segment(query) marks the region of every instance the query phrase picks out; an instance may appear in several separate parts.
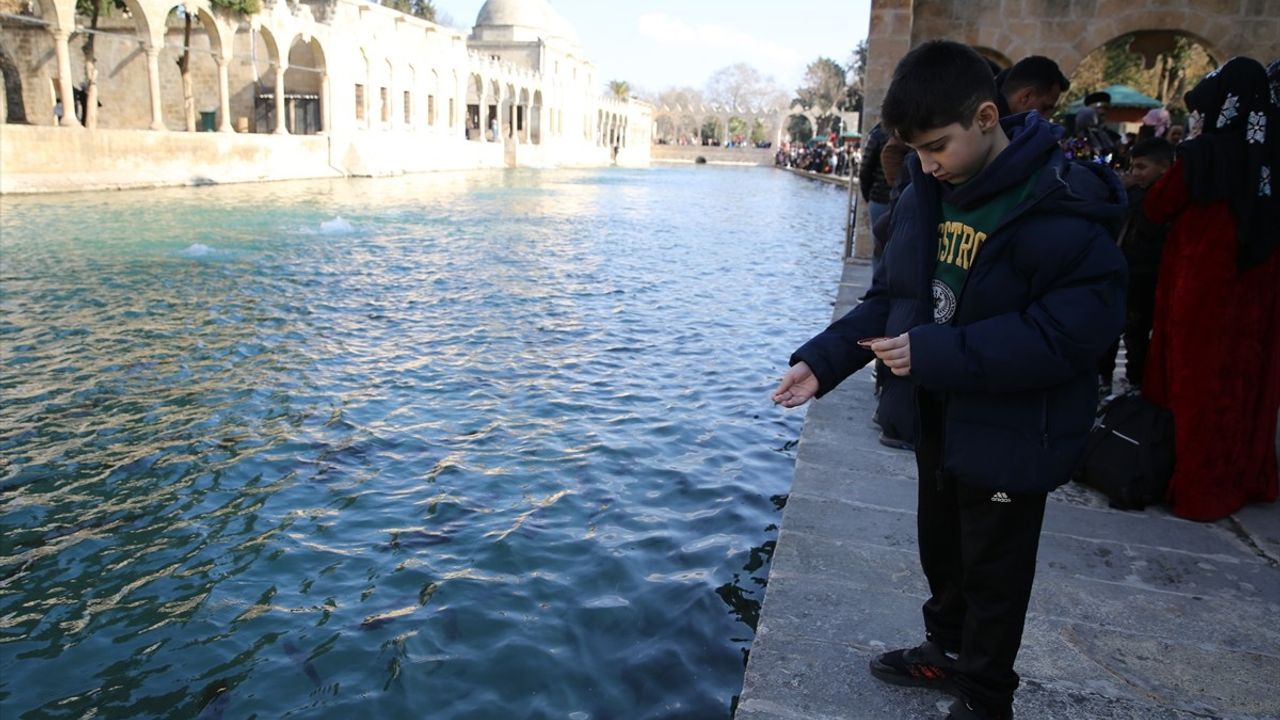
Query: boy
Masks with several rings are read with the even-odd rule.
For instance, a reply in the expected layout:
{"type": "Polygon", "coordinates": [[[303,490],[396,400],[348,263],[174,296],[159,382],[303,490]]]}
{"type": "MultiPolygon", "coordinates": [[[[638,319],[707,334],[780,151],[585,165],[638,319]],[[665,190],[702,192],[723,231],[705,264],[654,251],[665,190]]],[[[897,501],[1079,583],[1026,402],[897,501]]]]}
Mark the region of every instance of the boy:
{"type": "Polygon", "coordinates": [[[1020,645],[1047,493],[1069,479],[1095,415],[1097,361],[1120,331],[1123,320],[1124,261],[1107,229],[1123,217],[1123,192],[1110,170],[1071,163],[1058,151],[1059,130],[1033,112],[1000,119],[993,77],[982,58],[966,45],[936,40],[909,52],[898,66],[882,107],[882,124],[919,153],[907,163],[911,179],[891,220],[887,257],[859,305],[795,352],[773,400],[790,408],[824,394],[875,357],[915,384],[920,426],[917,446],[919,552],[931,595],[923,607],[926,641],[918,647],[891,651],[870,660],[872,675],[889,683],[936,688],[957,696],[947,718],[963,720],[1012,718],[1012,698],[1019,681],[1012,665],[1020,645]],[[864,349],[858,341],[881,337],[864,349]]]}
{"type": "MultiPolygon", "coordinates": [[[[1120,246],[1128,267],[1127,310],[1123,336],[1126,349],[1126,381],[1131,389],[1141,389],[1152,327],[1158,271],[1167,227],[1150,222],[1142,209],[1146,192],[1172,165],[1175,155],[1174,146],[1161,138],[1149,138],[1136,143],[1131,152],[1131,165],[1122,180],[1127,190],[1128,213],[1120,238],[1120,246]]],[[[1110,395],[1119,343],[1118,339],[1100,361],[1100,398],[1110,395]]]]}

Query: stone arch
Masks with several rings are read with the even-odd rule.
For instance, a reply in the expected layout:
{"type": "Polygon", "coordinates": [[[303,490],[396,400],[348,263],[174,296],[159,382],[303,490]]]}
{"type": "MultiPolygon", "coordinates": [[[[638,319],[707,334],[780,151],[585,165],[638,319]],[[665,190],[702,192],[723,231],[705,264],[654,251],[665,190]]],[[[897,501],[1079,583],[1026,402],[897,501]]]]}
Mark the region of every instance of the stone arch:
{"type": "Polygon", "coordinates": [[[1015,63],[1007,56],[998,50],[981,45],[975,44],[972,48],[989,61],[994,63],[1002,69],[1008,69],[1015,63]]]}
{"type": "Polygon", "coordinates": [[[417,111],[416,106],[419,102],[419,87],[417,70],[415,64],[407,63],[399,86],[392,91],[392,101],[400,103],[400,113],[396,116],[393,110],[393,122],[407,128],[412,128],[418,124],[420,115],[417,111]]]}
{"type": "Polygon", "coordinates": [[[365,50],[362,47],[359,51],[360,64],[357,68],[354,100],[355,104],[355,116],[358,126],[365,128],[371,127],[371,97],[373,84],[372,65],[365,50]]]}
{"type": "MultiPolygon", "coordinates": [[[[1232,38],[1243,30],[1223,22],[1212,13],[1197,8],[1180,12],[1154,11],[1148,7],[1140,7],[1110,17],[1096,28],[1096,32],[1082,33],[1059,61],[1064,73],[1070,75],[1090,52],[1122,36],[1150,32],[1170,32],[1185,35],[1203,46],[1210,56],[1220,65],[1236,52],[1227,53],[1223,50],[1237,43],[1232,38]],[[1103,42],[1096,42],[1099,37],[1106,38],[1103,42]]],[[[1280,22],[1272,18],[1271,25],[1280,33],[1280,22]]],[[[1271,59],[1259,56],[1258,59],[1265,63],[1271,59]]]]}
{"type": "Polygon", "coordinates": [[[521,143],[527,143],[531,140],[529,131],[531,108],[531,96],[529,91],[526,87],[521,87],[518,96],[518,103],[515,109],[514,128],[516,136],[521,143]]]}
{"type": "Polygon", "coordinates": [[[327,110],[327,66],[324,50],[317,38],[306,39],[298,35],[291,40],[287,60],[287,68],[284,75],[284,89],[286,106],[285,117],[287,130],[294,134],[316,134],[327,129],[325,121],[327,110]]]}
{"type": "Polygon", "coordinates": [[[533,144],[538,145],[542,144],[543,120],[544,113],[543,96],[541,89],[535,89],[532,99],[532,105],[530,111],[530,140],[533,144]]]}
{"type": "Polygon", "coordinates": [[[134,0],[125,0],[127,13],[100,17],[99,32],[93,35],[77,33],[90,25],[89,16],[77,14],[77,4],[72,0],[47,0],[31,4],[34,13],[49,23],[47,29],[52,37],[54,58],[41,82],[29,82],[24,94],[28,119],[43,125],[52,122],[52,111],[56,102],[63,101],[63,125],[78,126],[76,110],[79,106],[82,120],[96,127],[115,128],[162,128],[158,56],[162,43],[153,39],[157,23],[163,36],[163,10],[149,8],[134,0]],[[90,89],[87,83],[89,67],[83,60],[83,47],[91,37],[95,47],[94,86],[90,89]],[[148,98],[152,105],[139,107],[137,101],[129,102],[124,98],[148,98]],[[87,111],[86,95],[92,94],[93,111],[87,111]],[[150,76],[153,69],[156,74],[155,82],[150,76]]]}
{"type": "Polygon", "coordinates": [[[714,144],[718,145],[723,143],[724,123],[721,122],[718,114],[710,114],[704,116],[698,128],[698,137],[700,144],[705,145],[714,144]]]}
{"type": "Polygon", "coordinates": [[[437,115],[441,101],[440,94],[440,86],[439,73],[435,68],[431,68],[429,72],[426,91],[427,95],[426,110],[426,121],[428,126],[433,127],[437,126],[437,115]]]}
{"type": "Polygon", "coordinates": [[[456,69],[451,71],[451,81],[449,85],[449,93],[446,104],[448,117],[447,123],[448,127],[452,128],[457,124],[458,99],[460,86],[458,73],[456,69]]]}
{"type": "Polygon", "coordinates": [[[486,139],[491,142],[497,142],[501,136],[500,106],[502,99],[502,90],[499,80],[495,79],[488,82],[489,93],[486,100],[486,110],[484,118],[484,127],[486,139]]]}
{"type": "Polygon", "coordinates": [[[171,130],[195,130],[200,128],[200,113],[205,112],[217,112],[219,102],[214,43],[218,41],[217,28],[209,12],[198,6],[191,6],[195,11],[191,13],[186,4],[178,2],[167,8],[158,58],[158,69],[160,73],[162,118],[164,127],[171,130]],[[185,27],[187,17],[191,18],[191,32],[188,58],[191,87],[191,115],[188,122],[186,103],[187,99],[179,63],[184,55],[185,27]]]}
{"type": "Polygon", "coordinates": [[[799,113],[792,113],[787,116],[785,125],[786,133],[790,138],[791,142],[806,142],[816,135],[816,126],[807,114],[799,113]]]}
{"type": "Polygon", "coordinates": [[[376,101],[378,109],[377,116],[377,122],[384,128],[391,125],[393,118],[394,69],[389,59],[383,58],[377,66],[379,71],[377,83],[377,92],[376,101]]]}
{"type": "Polygon", "coordinates": [[[276,68],[280,66],[278,46],[270,29],[259,23],[251,23],[235,33],[228,43],[233,49],[232,55],[238,60],[229,64],[228,71],[229,84],[232,89],[229,106],[237,131],[263,133],[272,132],[275,128],[275,113],[274,90],[277,80],[276,68]]]}
{"type": "Polygon", "coordinates": [[[501,97],[500,131],[503,138],[516,139],[516,105],[517,99],[515,87],[512,83],[507,82],[501,97]]]}
{"type": "Polygon", "coordinates": [[[485,130],[485,125],[482,119],[482,109],[484,105],[484,98],[485,82],[480,75],[472,73],[468,75],[466,84],[464,129],[465,137],[470,140],[479,141],[483,139],[485,130]]]}
{"type": "MultiPolygon", "coordinates": [[[[1180,114],[1184,112],[1182,96],[1202,77],[1222,62],[1199,35],[1183,31],[1162,31],[1127,33],[1100,43],[1084,56],[1069,76],[1072,82],[1071,91],[1062,98],[1065,106],[1088,93],[1118,82],[1124,82],[1157,99],[1180,120],[1180,114]],[[1120,76],[1101,74],[1103,68],[1113,69],[1108,54],[1121,40],[1128,40],[1127,49],[1134,64],[1122,69],[1120,76]],[[1179,40],[1189,40],[1193,47],[1182,59],[1181,73],[1169,74],[1170,65],[1160,64],[1162,55],[1176,50],[1179,40]]],[[[1147,109],[1118,106],[1107,110],[1106,121],[1114,127],[1128,125],[1126,129],[1134,131],[1134,124],[1140,123],[1147,109]]]]}

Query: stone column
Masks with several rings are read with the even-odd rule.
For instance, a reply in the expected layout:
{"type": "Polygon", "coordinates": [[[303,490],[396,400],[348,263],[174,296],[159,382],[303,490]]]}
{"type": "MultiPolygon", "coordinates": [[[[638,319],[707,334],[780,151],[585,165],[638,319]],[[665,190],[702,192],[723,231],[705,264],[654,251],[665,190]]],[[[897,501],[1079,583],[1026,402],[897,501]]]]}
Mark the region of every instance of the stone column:
{"type": "Polygon", "coordinates": [[[149,44],[144,48],[147,62],[152,119],[150,129],[155,130],[166,130],[163,120],[158,60],[161,49],[149,44]]]}
{"type": "Polygon", "coordinates": [[[321,134],[330,132],[330,95],[329,77],[325,71],[320,74],[320,129],[321,134]]]}
{"type": "Polygon", "coordinates": [[[80,127],[75,115],[74,89],[72,81],[69,46],[70,32],[59,28],[52,29],[58,68],[59,92],[61,96],[63,111],[63,116],[59,123],[63,127],[80,127]]]}
{"type": "MultiPolygon", "coordinates": [[[[867,68],[864,83],[865,98],[860,130],[865,137],[879,120],[879,110],[896,66],[900,59],[911,49],[914,20],[914,0],[873,0],[869,27],[867,68]]],[[[860,258],[871,258],[873,247],[868,211],[859,206],[853,240],[853,255],[860,258]]]]}
{"type": "Polygon", "coordinates": [[[220,119],[218,131],[225,133],[233,132],[233,126],[230,120],[229,64],[230,60],[222,55],[215,55],[215,61],[217,65],[219,82],[219,109],[220,119]]]}
{"type": "Polygon", "coordinates": [[[286,110],[285,97],[285,77],[286,65],[278,61],[275,66],[275,84],[274,93],[276,124],[274,130],[274,134],[288,134],[287,125],[285,115],[286,110]]]}

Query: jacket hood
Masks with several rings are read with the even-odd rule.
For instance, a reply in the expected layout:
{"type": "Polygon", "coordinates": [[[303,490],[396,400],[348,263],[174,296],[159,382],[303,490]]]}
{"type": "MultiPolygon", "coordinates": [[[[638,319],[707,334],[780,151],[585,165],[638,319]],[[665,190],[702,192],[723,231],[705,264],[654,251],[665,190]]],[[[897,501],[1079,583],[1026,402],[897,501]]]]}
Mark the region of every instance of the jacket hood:
{"type": "Polygon", "coordinates": [[[1001,127],[1010,140],[1009,145],[988,165],[971,179],[959,186],[952,186],[946,183],[941,183],[941,196],[943,201],[965,210],[980,206],[993,196],[1014,186],[1020,185],[1044,166],[1051,153],[1057,153],[1059,139],[1063,132],[1062,128],[1046,122],[1034,111],[1001,118],[1001,127]]]}

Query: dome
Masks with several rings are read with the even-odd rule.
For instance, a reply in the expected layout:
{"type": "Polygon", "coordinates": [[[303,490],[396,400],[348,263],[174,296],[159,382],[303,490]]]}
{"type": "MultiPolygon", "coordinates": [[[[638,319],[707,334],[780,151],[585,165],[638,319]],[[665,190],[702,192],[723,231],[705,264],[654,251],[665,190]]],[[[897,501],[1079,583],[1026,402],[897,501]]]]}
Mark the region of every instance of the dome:
{"type": "Polygon", "coordinates": [[[476,18],[474,31],[481,36],[483,28],[510,28],[514,35],[533,40],[539,37],[557,37],[578,45],[577,37],[571,27],[550,5],[546,0],[487,0],[481,8],[476,18]]]}

